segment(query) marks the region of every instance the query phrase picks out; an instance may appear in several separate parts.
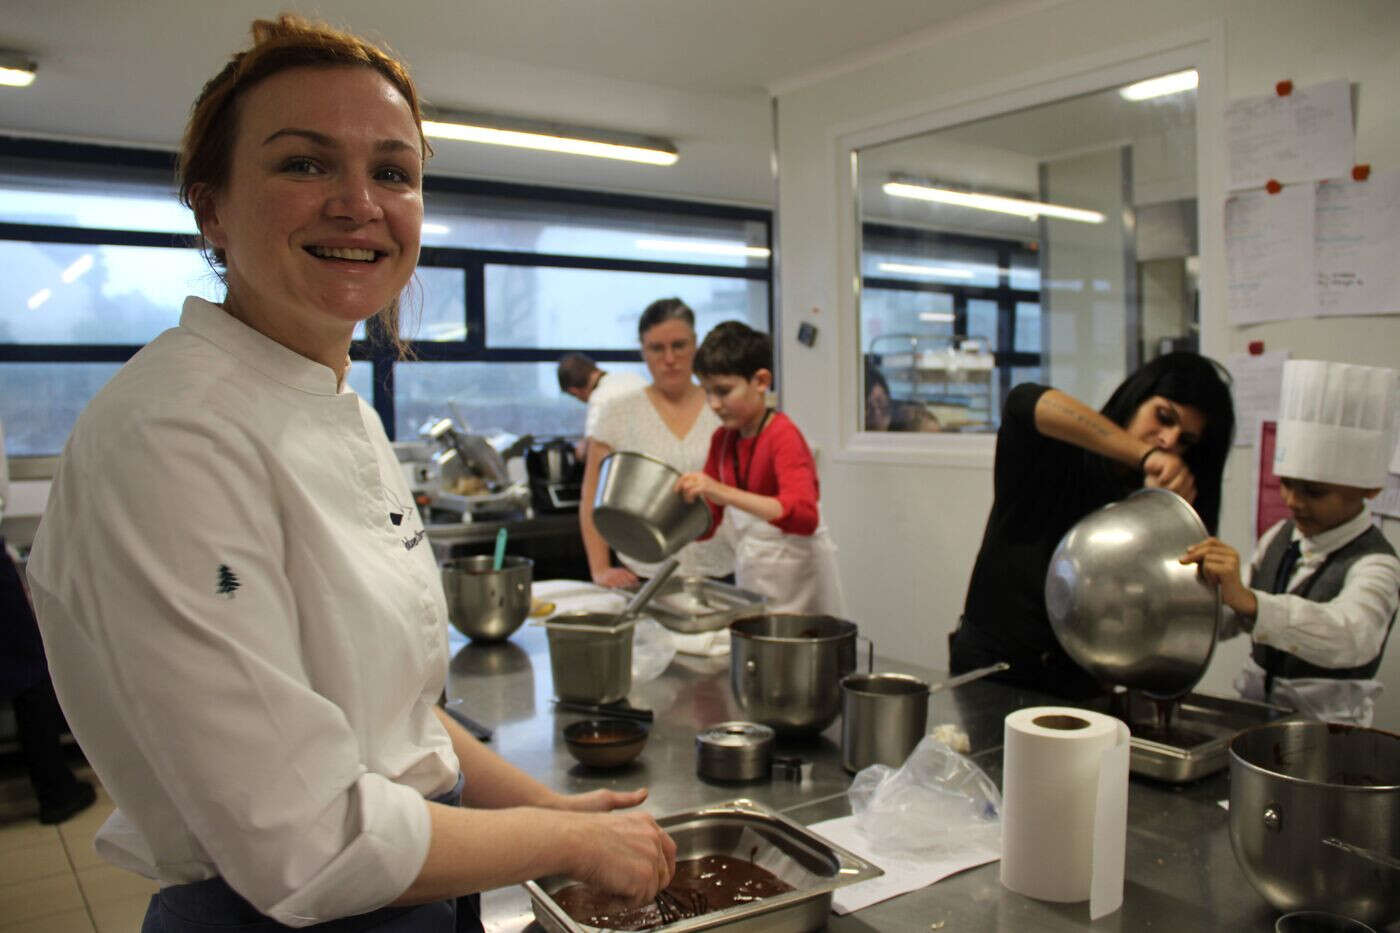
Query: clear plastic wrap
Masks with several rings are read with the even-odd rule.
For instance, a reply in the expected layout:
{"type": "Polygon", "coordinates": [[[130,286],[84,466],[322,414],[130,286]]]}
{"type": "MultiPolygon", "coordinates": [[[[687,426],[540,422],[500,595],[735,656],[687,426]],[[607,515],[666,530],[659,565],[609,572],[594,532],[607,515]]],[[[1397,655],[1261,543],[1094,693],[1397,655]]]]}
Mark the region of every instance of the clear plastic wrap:
{"type": "Polygon", "coordinates": [[[847,793],[858,828],[872,845],[883,851],[929,857],[947,853],[961,853],[975,847],[1000,851],[1001,827],[1001,795],[994,782],[976,764],[931,735],[923,738],[900,769],[875,764],[857,773],[847,793]]]}
{"type": "Polygon", "coordinates": [[[671,632],[649,617],[643,617],[635,624],[633,636],[632,661],[632,681],[634,685],[645,683],[655,679],[669,666],[677,651],[675,639],[671,632]]]}

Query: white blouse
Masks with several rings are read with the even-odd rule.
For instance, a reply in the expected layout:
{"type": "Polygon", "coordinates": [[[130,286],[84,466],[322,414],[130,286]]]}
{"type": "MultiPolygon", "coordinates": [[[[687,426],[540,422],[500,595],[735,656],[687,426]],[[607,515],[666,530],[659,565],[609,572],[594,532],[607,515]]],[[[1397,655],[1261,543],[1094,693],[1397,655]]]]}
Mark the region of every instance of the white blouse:
{"type": "MultiPolygon", "coordinates": [[[[643,453],[660,460],[682,473],[703,470],[708,453],[711,437],[722,425],[719,419],[706,404],[685,436],[679,439],[665,423],[646,391],[636,391],[610,399],[602,409],[594,438],[616,451],[627,451],[643,453]]],[[[680,561],[678,574],[716,577],[724,577],[734,572],[734,552],[728,533],[723,528],[713,539],[689,544],[675,555],[680,561]]],[[[624,564],[639,576],[648,577],[654,575],[660,565],[641,561],[619,554],[624,564]]]]}
{"type": "Polygon", "coordinates": [[[447,613],[436,563],[406,482],[376,414],[330,372],[247,327],[215,305],[190,297],[179,326],[163,333],[120,370],[80,416],[64,453],[28,568],[54,683],[74,733],[118,808],[97,836],[97,849],[107,860],[170,885],[220,876],[258,909],[290,927],[368,911],[396,899],[418,875],[429,848],[430,824],[424,797],[448,791],[456,780],[459,762],[433,709],[447,673],[447,613]]]}

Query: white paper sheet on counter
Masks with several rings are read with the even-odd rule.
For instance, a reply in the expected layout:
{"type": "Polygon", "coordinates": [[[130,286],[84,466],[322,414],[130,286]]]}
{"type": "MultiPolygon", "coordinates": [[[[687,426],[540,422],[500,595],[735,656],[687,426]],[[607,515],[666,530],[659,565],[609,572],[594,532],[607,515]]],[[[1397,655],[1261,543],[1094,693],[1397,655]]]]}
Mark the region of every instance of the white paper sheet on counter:
{"type": "Polygon", "coordinates": [[[927,886],[961,871],[997,860],[1000,854],[991,849],[972,846],[962,852],[929,860],[914,859],[904,854],[893,856],[874,847],[859,830],[854,815],[813,824],[808,827],[811,831],[877,865],[885,871],[885,875],[838,889],[833,893],[833,910],[838,914],[847,914],[898,895],[927,886]]]}

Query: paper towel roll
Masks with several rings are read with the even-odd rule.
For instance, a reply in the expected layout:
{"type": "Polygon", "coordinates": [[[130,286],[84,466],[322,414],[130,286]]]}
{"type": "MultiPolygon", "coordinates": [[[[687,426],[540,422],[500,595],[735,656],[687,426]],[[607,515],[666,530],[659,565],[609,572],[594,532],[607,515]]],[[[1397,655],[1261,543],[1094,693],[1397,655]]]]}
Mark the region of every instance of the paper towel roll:
{"type": "Polygon", "coordinates": [[[1110,913],[1121,905],[1126,827],[1129,733],[1125,723],[1104,714],[1067,707],[1031,707],[1008,714],[1004,724],[1003,823],[1002,884],[1018,893],[1047,901],[1074,902],[1090,899],[1091,919],[1110,913]]]}

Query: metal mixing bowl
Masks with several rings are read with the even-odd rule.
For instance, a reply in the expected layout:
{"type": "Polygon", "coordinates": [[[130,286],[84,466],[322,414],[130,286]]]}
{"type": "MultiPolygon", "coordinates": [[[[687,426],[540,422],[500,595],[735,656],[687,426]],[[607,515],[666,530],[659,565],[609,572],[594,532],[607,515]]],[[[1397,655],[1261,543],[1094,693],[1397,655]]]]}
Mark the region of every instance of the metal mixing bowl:
{"type": "Polygon", "coordinates": [[[674,487],[681,474],[664,462],[638,452],[620,451],[609,455],[601,463],[594,503],[593,521],[599,532],[615,550],[637,560],[655,562],[671,556],[711,528],[711,513],[702,498],[688,504],[674,487]]]}
{"type": "Polygon", "coordinates": [[[485,555],[451,559],[441,564],[440,571],[451,623],[472,641],[503,641],[516,631],[528,615],[531,606],[532,560],[517,556],[506,556],[499,571],[493,570],[493,557],[485,555]]]}
{"type": "Polygon", "coordinates": [[[737,702],[747,719],[770,726],[780,732],[819,732],[831,724],[841,711],[841,679],[856,669],[856,624],[826,615],[766,614],[739,619],[731,624],[731,686],[737,702]]]}
{"type": "Polygon", "coordinates": [[[1181,565],[1179,557],[1209,535],[1199,516],[1183,498],[1163,489],[1142,489],[1081,519],[1060,541],[1049,564],[1045,586],[1047,612],[1056,637],[1072,659],[1104,683],[1135,688],[1158,698],[1173,698],[1188,692],[1205,672],[1215,647],[1220,610],[1219,587],[1202,581],[1196,565],[1181,565]]]}
{"type": "Polygon", "coordinates": [[[1230,743],[1230,837],[1236,858],[1249,881],[1274,908],[1281,911],[1320,910],[1341,914],[1379,927],[1400,918],[1400,870],[1383,863],[1400,857],[1400,736],[1374,729],[1295,720],[1255,726],[1240,733],[1230,743]]]}

